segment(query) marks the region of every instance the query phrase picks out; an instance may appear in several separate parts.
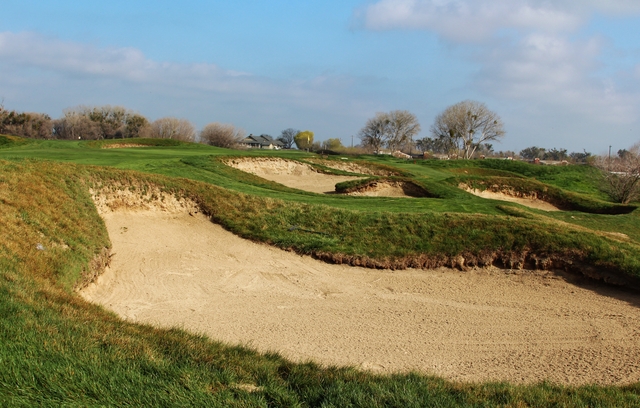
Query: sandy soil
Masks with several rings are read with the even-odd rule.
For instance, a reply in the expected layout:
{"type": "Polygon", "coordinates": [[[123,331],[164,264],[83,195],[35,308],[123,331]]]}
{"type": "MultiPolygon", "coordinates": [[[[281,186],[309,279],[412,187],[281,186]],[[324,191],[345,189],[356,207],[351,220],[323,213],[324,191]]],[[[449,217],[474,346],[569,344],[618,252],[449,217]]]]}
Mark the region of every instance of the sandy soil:
{"type": "Polygon", "coordinates": [[[477,196],[484,198],[513,202],[532,208],[547,211],[560,211],[560,209],[553,205],[545,201],[534,198],[524,198],[511,196],[503,193],[494,192],[487,190],[482,191],[475,189],[466,188],[465,190],[477,196]]]}
{"type": "Polygon", "coordinates": [[[148,145],[137,144],[127,143],[113,143],[115,144],[111,144],[103,145],[102,148],[105,149],[126,148],[152,147],[148,145]]]}
{"type": "Polygon", "coordinates": [[[151,208],[134,212],[121,209],[111,213],[100,205],[113,245],[112,265],[96,282],[80,293],[85,299],[104,305],[126,319],[169,327],[177,326],[227,342],[248,345],[262,351],[274,350],[299,362],[310,359],[326,364],[351,365],[382,372],[416,370],[462,381],[506,380],[520,384],[546,379],[566,384],[621,384],[640,381],[640,296],[605,287],[573,284],[545,272],[484,270],[461,272],[446,269],[391,271],[331,265],[238,238],[199,214],[189,215],[188,206],[179,203],[161,210],[151,208]]]}
{"type": "Polygon", "coordinates": [[[348,160],[342,161],[327,160],[315,159],[310,159],[315,163],[317,163],[327,167],[348,172],[368,175],[383,176],[393,176],[398,174],[384,169],[373,167],[369,167],[352,162],[348,160]]]}
{"type": "Polygon", "coordinates": [[[331,175],[317,172],[310,166],[298,162],[275,158],[252,158],[248,159],[234,159],[227,162],[228,165],[243,171],[251,173],[268,180],[276,182],[295,189],[317,193],[335,193],[335,185],[341,182],[357,179],[359,177],[331,175]]]}
{"type": "Polygon", "coordinates": [[[402,188],[397,183],[393,183],[377,182],[375,187],[371,187],[364,189],[360,191],[355,191],[347,194],[349,195],[356,196],[386,197],[409,197],[402,188]]]}

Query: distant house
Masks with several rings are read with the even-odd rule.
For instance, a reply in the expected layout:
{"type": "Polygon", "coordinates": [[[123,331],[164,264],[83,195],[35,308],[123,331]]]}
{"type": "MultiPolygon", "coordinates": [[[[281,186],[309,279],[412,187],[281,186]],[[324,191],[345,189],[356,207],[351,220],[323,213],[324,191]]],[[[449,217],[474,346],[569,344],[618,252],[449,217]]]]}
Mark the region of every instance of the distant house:
{"type": "Polygon", "coordinates": [[[251,148],[264,149],[274,149],[278,150],[283,148],[284,144],[278,140],[273,139],[270,135],[264,135],[256,136],[251,134],[241,141],[240,144],[247,147],[251,148]]]}

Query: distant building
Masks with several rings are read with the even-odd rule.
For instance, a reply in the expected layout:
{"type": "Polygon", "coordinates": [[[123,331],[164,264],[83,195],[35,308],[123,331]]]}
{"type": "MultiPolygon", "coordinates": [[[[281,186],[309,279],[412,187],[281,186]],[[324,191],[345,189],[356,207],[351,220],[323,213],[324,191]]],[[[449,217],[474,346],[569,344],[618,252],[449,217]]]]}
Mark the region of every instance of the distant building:
{"type": "Polygon", "coordinates": [[[272,149],[278,150],[283,148],[284,144],[278,140],[273,139],[270,135],[264,135],[256,136],[251,134],[241,141],[240,145],[250,148],[265,149],[272,149]]]}

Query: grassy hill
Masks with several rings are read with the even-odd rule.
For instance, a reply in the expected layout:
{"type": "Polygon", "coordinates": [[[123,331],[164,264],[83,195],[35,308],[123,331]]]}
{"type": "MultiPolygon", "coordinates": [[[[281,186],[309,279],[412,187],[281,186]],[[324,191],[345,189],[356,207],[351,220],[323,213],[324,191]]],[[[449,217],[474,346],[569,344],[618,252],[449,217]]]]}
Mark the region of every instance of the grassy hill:
{"type": "MultiPolygon", "coordinates": [[[[640,387],[564,387],[545,383],[531,386],[516,386],[504,383],[460,384],[417,374],[378,376],[348,368],[322,368],[312,363],[296,365],[274,354],[265,355],[178,330],[165,330],[122,321],[112,313],[81,300],[72,289],[100,268],[110,246],[107,232],[91,200],[89,190],[122,188],[143,192],[157,189],[193,199],[212,219],[238,235],[335,262],[394,268],[448,265],[463,267],[488,264],[588,269],[593,276],[635,288],[640,273],[640,214],[632,205],[622,214],[613,215],[574,210],[549,213],[506,202],[478,198],[456,187],[460,180],[479,185],[523,181],[541,183],[585,204],[586,208],[611,208],[595,187],[588,167],[547,168],[503,161],[416,162],[376,157],[348,158],[392,167],[429,189],[433,197],[416,199],[319,195],[286,188],[225,166],[221,160],[229,156],[266,154],[262,152],[242,152],[168,141],[127,140],[136,147],[107,148],[103,145],[123,141],[91,142],[34,141],[0,135],[0,404],[4,406],[62,405],[285,406],[639,406],[640,387]]],[[[304,161],[313,156],[293,151],[267,154],[304,161]]]]}

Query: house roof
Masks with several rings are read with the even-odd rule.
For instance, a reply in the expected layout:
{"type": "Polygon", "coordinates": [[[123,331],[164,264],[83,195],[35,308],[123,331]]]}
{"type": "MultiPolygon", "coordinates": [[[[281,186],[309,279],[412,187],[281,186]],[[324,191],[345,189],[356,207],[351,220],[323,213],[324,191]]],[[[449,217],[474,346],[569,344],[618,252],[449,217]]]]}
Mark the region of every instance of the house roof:
{"type": "Polygon", "coordinates": [[[243,143],[251,145],[270,146],[270,145],[279,146],[283,146],[283,143],[278,140],[273,139],[270,135],[264,135],[256,136],[251,134],[243,140],[243,143]]]}

